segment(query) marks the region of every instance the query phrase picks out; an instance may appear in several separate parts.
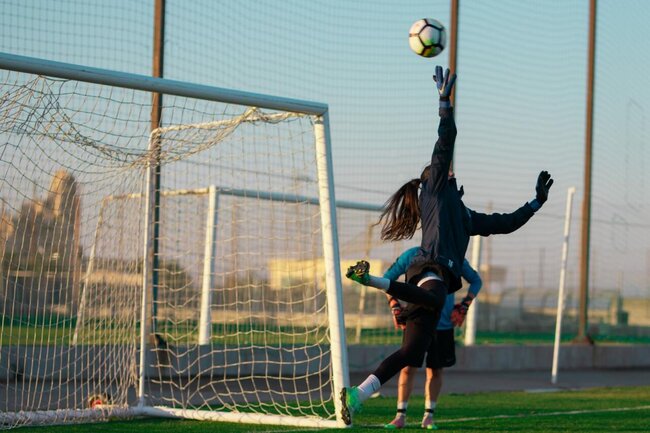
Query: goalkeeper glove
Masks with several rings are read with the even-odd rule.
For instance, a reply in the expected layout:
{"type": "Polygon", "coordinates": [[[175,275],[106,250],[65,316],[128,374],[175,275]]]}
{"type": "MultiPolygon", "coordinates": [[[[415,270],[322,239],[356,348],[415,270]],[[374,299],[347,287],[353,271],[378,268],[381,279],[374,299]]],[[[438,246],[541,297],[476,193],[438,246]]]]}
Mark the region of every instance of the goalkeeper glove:
{"type": "Polygon", "coordinates": [[[451,315],[451,321],[454,326],[459,327],[463,325],[465,319],[469,308],[473,299],[469,296],[467,296],[462,299],[462,301],[454,306],[451,315]]]}
{"type": "Polygon", "coordinates": [[[541,171],[538,177],[536,188],[536,199],[540,205],[544,204],[547,200],[549,191],[554,181],[551,176],[547,171],[541,171]]]}
{"type": "Polygon", "coordinates": [[[404,329],[405,325],[399,318],[403,310],[402,306],[397,298],[391,297],[389,300],[389,305],[391,309],[392,316],[395,329],[404,329]]]}
{"type": "Polygon", "coordinates": [[[440,108],[448,108],[451,106],[450,102],[450,98],[456,79],[456,73],[450,75],[450,70],[447,68],[443,77],[443,71],[441,66],[436,66],[435,73],[433,79],[436,83],[436,84],[440,98],[440,108]]]}

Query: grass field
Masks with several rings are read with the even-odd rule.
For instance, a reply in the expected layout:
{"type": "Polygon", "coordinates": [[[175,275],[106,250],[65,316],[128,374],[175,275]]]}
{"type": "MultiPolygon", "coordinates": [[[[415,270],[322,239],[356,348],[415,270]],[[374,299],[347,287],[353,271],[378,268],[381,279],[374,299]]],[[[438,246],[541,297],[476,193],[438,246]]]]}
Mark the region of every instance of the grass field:
{"type": "MultiPolygon", "coordinates": [[[[441,432],[529,432],[534,433],[553,432],[650,432],[650,387],[627,387],[623,388],[602,388],[578,391],[565,391],[538,393],[509,392],[443,395],[439,402],[437,412],[437,424],[441,432]]],[[[39,433],[48,432],[57,433],[106,432],[187,433],[228,432],[238,433],[253,432],[308,432],[317,430],[303,428],[190,421],[157,419],[139,419],[128,421],[114,421],[106,423],[48,427],[20,428],[19,433],[39,433]]],[[[362,413],[356,416],[354,426],[344,431],[357,432],[372,432],[383,431],[382,425],[391,420],[395,409],[395,398],[379,397],[368,401],[362,413]]],[[[413,397],[409,403],[409,416],[406,431],[421,431],[419,424],[424,399],[413,397]]],[[[342,431],[321,429],[320,431],[342,431]]]]}

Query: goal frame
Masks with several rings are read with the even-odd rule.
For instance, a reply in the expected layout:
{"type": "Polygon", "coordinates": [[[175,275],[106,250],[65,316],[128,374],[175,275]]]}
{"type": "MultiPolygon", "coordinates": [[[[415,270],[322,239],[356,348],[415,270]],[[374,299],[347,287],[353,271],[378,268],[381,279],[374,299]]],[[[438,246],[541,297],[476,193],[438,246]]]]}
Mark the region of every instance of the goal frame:
{"type": "MultiPolygon", "coordinates": [[[[315,117],[314,130],[318,191],[318,202],[321,208],[321,227],[329,324],[332,377],[332,393],[336,416],[335,420],[247,413],[233,413],[198,411],[147,406],[145,399],[145,390],[147,355],[147,326],[141,326],[138,374],[137,407],[124,410],[125,415],[148,415],[179,418],[204,419],[265,424],[275,424],[318,427],[345,427],[341,414],[341,403],[337,397],[341,388],[349,386],[349,373],[342,296],[342,289],[332,160],[328,105],[323,103],[280,97],[115,71],[4,53],[0,53],[0,69],[129,89],[260,108],[311,115],[315,117]]],[[[147,311],[149,289],[153,284],[153,220],[155,203],[154,178],[157,164],[149,152],[150,158],[147,162],[145,205],[145,232],[143,250],[143,279],[141,323],[148,323],[151,312],[147,311]]],[[[37,412],[21,412],[16,418],[44,421],[49,418],[47,413],[37,412]]],[[[69,413],[70,418],[89,418],[89,413],[97,409],[85,411],[60,409],[69,413]]],[[[0,420],[11,422],[12,414],[0,414],[0,420]]],[[[149,150],[155,145],[155,139],[150,139],[149,150]]],[[[211,244],[206,244],[206,249],[211,248],[211,244]]]]}

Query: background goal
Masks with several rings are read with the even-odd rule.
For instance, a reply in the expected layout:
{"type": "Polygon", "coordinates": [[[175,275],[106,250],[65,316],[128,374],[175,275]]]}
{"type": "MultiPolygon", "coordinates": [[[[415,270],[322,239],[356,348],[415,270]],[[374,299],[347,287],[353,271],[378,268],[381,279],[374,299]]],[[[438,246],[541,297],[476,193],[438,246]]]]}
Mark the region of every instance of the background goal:
{"type": "Polygon", "coordinates": [[[5,70],[0,73],[0,278],[0,296],[3,305],[0,344],[0,402],[0,424],[60,423],[141,414],[217,420],[323,426],[337,426],[337,390],[348,383],[343,327],[341,289],[326,105],[132,75],[6,55],[0,61],[5,70]],[[161,123],[151,128],[152,91],[164,95],[161,123]]]}

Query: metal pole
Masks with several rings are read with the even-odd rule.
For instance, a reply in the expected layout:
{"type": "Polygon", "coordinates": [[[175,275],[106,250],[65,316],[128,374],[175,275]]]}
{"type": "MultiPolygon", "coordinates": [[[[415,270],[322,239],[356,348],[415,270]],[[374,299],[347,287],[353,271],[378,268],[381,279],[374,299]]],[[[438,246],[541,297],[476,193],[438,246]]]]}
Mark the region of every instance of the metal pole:
{"type": "MultiPolygon", "coordinates": [[[[154,172],[153,187],[154,197],[153,222],[152,220],[153,232],[152,297],[151,296],[152,308],[152,337],[156,332],[157,307],[159,280],[159,247],[160,225],[160,214],[161,164],[160,158],[161,144],[161,138],[160,134],[155,134],[154,151],[156,155],[154,162],[154,172]]],[[[155,0],[154,21],[153,57],[152,66],[152,76],[158,78],[163,78],[164,48],[164,32],[165,0],[155,0]]],[[[163,101],[163,94],[156,92],[152,94],[151,123],[151,131],[155,130],[161,126],[161,122],[163,101]]]]}
{"type": "MultiPolygon", "coordinates": [[[[162,94],[153,92],[152,97],[151,122],[151,132],[148,150],[152,153],[147,166],[146,212],[144,230],[143,284],[141,301],[140,336],[140,364],[138,394],[138,406],[142,408],[145,404],[145,384],[147,376],[147,362],[148,340],[155,346],[156,320],[157,313],[156,307],[158,280],[158,251],[160,196],[160,134],[158,130],[162,112],[162,94]]],[[[154,47],[152,75],[157,78],[162,78],[163,51],[164,7],[165,0],[156,0],[154,14],[154,47]]]]}
{"type": "MultiPolygon", "coordinates": [[[[475,344],[475,339],[477,324],[477,318],[479,303],[477,297],[472,301],[472,305],[468,312],[466,320],[465,337],[464,342],[465,346],[471,346],[475,344]]],[[[472,240],[471,266],[477,271],[480,269],[481,255],[481,236],[474,236],[472,240]]]]}
{"type": "MultiPolygon", "coordinates": [[[[318,173],[319,198],[321,205],[321,227],[323,239],[323,251],[325,266],[325,276],[328,311],[330,326],[331,357],[333,388],[334,395],[338,396],[341,388],[349,386],[349,375],[343,304],[336,210],[332,160],[328,112],[317,118],[314,125],[318,173]]],[[[334,402],[336,413],[337,424],[340,428],[345,426],[341,414],[341,401],[335,397],[334,402]]]]}
{"type": "Polygon", "coordinates": [[[564,236],[561,260],[561,268],[558,295],[555,336],[552,369],[552,375],[551,382],[557,384],[557,377],[559,357],[562,318],[565,304],[565,288],[566,274],[568,255],[569,240],[571,216],[573,198],[575,191],[575,187],[569,187],[567,194],[567,199],[565,215],[564,236]]]}
{"type": "Polygon", "coordinates": [[[328,110],[328,105],[323,103],[281,97],[223,88],[154,77],[66,63],[0,52],[0,69],[15,71],[111,86],[151,92],[161,92],[167,95],[174,95],[203,100],[223,102],[289,112],[306,114],[321,115],[328,110]]]}
{"type": "Polygon", "coordinates": [[[588,312],[589,266],[590,240],[591,205],[592,156],[593,132],[593,119],[595,64],[596,10],[596,0],[590,0],[589,23],[587,78],[586,113],[584,188],[582,207],[581,230],[580,280],[579,306],[577,342],[585,342],[589,341],[587,334],[588,312]]]}
{"type": "MultiPolygon", "coordinates": [[[[450,11],[449,47],[449,67],[452,72],[457,72],[457,56],[458,34],[458,22],[459,0],[451,0],[450,11]]],[[[450,98],[453,107],[455,104],[455,91],[453,91],[450,98]]]]}
{"type": "MultiPolygon", "coordinates": [[[[138,407],[142,408],[145,404],[145,387],[147,367],[147,354],[148,350],[147,341],[150,335],[153,335],[149,329],[151,323],[149,315],[152,311],[148,307],[150,301],[149,296],[153,278],[153,227],[152,223],[153,219],[155,198],[154,193],[155,162],[152,156],[150,156],[146,172],[145,216],[143,229],[144,233],[143,245],[142,286],[140,321],[140,352],[138,386],[138,407]]],[[[151,150],[156,140],[154,131],[150,140],[149,149],[151,150]]]]}
{"type": "MultiPolygon", "coordinates": [[[[451,0],[450,9],[450,18],[449,41],[449,48],[448,57],[449,69],[453,72],[457,72],[457,56],[458,16],[459,0],[451,0]]],[[[456,99],[455,99],[457,83],[450,96],[450,102],[454,108],[456,105],[456,99]]],[[[449,169],[453,171],[455,158],[453,154],[449,169]]]]}
{"type": "Polygon", "coordinates": [[[211,314],[213,277],[215,270],[216,248],[217,220],[218,196],[217,188],[214,184],[209,187],[208,207],[206,223],[202,286],[199,318],[199,345],[210,345],[212,327],[211,314]]]}
{"type": "MultiPolygon", "coordinates": [[[[494,306],[491,290],[492,276],[492,238],[486,236],[485,243],[485,253],[481,260],[485,263],[483,275],[481,275],[483,283],[482,288],[482,298],[487,302],[483,313],[487,320],[488,331],[495,331],[495,326],[493,314],[494,306]]],[[[489,201],[486,209],[486,213],[491,214],[493,213],[493,202],[489,201]]],[[[480,268],[474,268],[478,270],[480,268]]]]}

